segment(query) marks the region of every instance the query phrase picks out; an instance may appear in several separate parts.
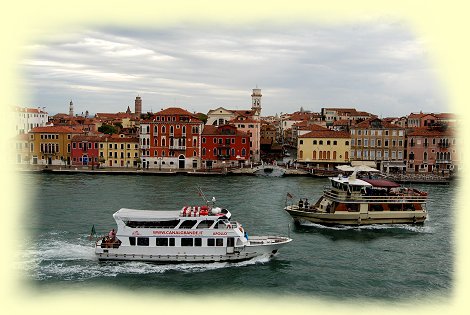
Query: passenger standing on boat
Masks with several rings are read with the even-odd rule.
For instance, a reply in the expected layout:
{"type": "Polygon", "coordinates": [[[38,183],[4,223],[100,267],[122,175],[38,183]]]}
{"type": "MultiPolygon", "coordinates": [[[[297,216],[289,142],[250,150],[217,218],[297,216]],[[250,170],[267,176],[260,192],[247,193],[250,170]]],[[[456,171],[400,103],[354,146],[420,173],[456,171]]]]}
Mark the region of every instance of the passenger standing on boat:
{"type": "Polygon", "coordinates": [[[306,197],[304,204],[305,209],[308,209],[309,205],[308,200],[306,197]]]}
{"type": "Polygon", "coordinates": [[[110,242],[114,242],[116,235],[116,233],[114,229],[112,229],[109,233],[108,235],[109,237],[110,242]]]}
{"type": "Polygon", "coordinates": [[[303,208],[303,201],[301,197],[298,204],[299,209],[303,208]]]}

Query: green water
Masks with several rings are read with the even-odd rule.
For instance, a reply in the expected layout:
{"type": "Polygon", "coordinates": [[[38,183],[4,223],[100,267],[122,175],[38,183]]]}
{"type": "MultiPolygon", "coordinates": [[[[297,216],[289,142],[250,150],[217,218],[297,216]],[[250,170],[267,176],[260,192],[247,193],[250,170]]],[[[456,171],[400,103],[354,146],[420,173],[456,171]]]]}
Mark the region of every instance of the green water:
{"type": "Polygon", "coordinates": [[[283,209],[287,192],[294,194],[295,198],[308,197],[312,202],[321,195],[323,187],[328,184],[327,180],[307,177],[280,178],[272,177],[229,177],[79,175],[25,174],[22,178],[26,192],[34,196],[27,214],[25,228],[33,232],[34,238],[26,244],[20,265],[28,282],[32,283],[34,288],[66,288],[101,286],[142,291],[189,293],[204,292],[259,293],[344,299],[367,298],[381,300],[407,300],[435,294],[448,297],[452,293],[454,252],[453,228],[457,185],[418,185],[414,186],[429,192],[429,217],[424,226],[373,226],[357,228],[345,227],[325,227],[313,224],[295,227],[289,215],[283,209]],[[92,244],[87,240],[92,224],[100,234],[116,226],[111,214],[121,208],[172,210],[188,205],[197,205],[202,203],[196,189],[198,184],[210,198],[215,195],[218,205],[229,208],[233,219],[241,222],[249,235],[290,235],[293,241],[281,249],[274,259],[260,258],[240,263],[220,263],[163,265],[134,262],[122,263],[99,263],[94,256],[92,244]]]}

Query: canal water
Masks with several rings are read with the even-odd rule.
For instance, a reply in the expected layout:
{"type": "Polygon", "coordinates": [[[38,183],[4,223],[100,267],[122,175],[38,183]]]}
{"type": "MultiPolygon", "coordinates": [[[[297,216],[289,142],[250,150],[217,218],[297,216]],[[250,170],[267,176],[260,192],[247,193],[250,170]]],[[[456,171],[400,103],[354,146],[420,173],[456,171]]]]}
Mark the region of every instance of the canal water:
{"type": "Polygon", "coordinates": [[[327,227],[311,224],[295,227],[290,217],[283,209],[288,191],[296,199],[307,196],[311,202],[321,196],[323,187],[328,184],[327,179],[306,177],[230,176],[199,177],[187,176],[64,175],[50,174],[21,174],[24,195],[32,196],[23,220],[24,228],[32,235],[20,254],[18,267],[31,288],[39,290],[106,287],[143,292],[190,294],[196,292],[248,293],[340,299],[364,298],[381,301],[405,301],[437,294],[442,297],[451,296],[454,282],[454,235],[453,231],[457,185],[413,185],[429,192],[428,219],[423,226],[394,225],[390,226],[348,227],[327,227]],[[233,219],[241,222],[249,235],[289,235],[294,241],[281,249],[273,259],[259,258],[244,262],[228,263],[162,265],[136,262],[118,263],[99,263],[94,256],[92,243],[87,239],[93,225],[98,233],[105,233],[116,226],[111,214],[121,208],[173,210],[188,205],[200,205],[202,201],[197,192],[197,186],[201,187],[209,198],[216,197],[217,204],[230,209],[233,219]]]}

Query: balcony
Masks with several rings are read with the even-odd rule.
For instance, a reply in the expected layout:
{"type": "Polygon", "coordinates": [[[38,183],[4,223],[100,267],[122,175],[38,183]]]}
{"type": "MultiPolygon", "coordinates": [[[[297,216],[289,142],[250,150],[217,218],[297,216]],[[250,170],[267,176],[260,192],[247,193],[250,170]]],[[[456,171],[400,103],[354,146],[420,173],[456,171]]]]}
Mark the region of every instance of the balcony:
{"type": "Polygon", "coordinates": [[[186,150],[186,146],[174,145],[170,145],[169,148],[171,150],[186,150]]]}
{"type": "Polygon", "coordinates": [[[228,160],[230,159],[230,155],[217,155],[217,159],[220,160],[228,160]]]}

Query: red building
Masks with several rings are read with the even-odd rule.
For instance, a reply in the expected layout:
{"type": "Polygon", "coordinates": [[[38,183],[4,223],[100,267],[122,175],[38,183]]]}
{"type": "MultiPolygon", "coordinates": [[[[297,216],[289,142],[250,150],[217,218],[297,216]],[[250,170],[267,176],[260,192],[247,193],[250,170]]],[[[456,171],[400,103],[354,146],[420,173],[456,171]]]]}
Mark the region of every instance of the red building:
{"type": "Polygon", "coordinates": [[[460,158],[456,143],[456,138],[451,129],[427,128],[416,128],[407,135],[408,139],[407,144],[408,159],[407,170],[409,172],[423,173],[438,172],[456,170],[458,166],[460,158]]]}
{"type": "Polygon", "coordinates": [[[193,114],[181,108],[168,108],[156,113],[153,120],[142,121],[140,127],[140,143],[142,163],[143,167],[148,168],[176,168],[183,169],[200,167],[200,136],[202,131],[203,123],[193,114]]]}
{"type": "Polygon", "coordinates": [[[102,136],[92,135],[76,135],[71,140],[71,161],[73,166],[83,166],[87,165],[96,166],[99,164],[99,144],[102,139],[102,136]]]}
{"type": "Polygon", "coordinates": [[[246,133],[239,130],[234,126],[230,125],[214,126],[210,125],[206,125],[202,133],[201,156],[203,167],[209,168],[213,167],[236,166],[250,159],[250,136],[246,133]]]}

